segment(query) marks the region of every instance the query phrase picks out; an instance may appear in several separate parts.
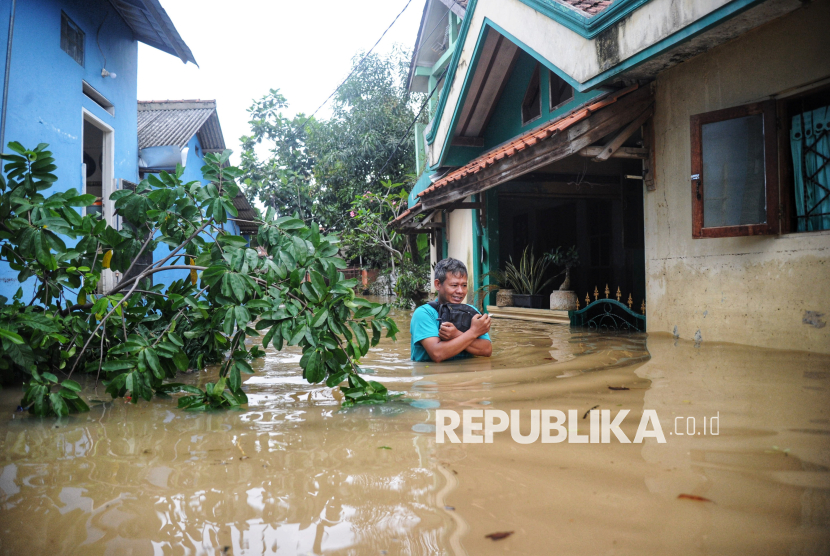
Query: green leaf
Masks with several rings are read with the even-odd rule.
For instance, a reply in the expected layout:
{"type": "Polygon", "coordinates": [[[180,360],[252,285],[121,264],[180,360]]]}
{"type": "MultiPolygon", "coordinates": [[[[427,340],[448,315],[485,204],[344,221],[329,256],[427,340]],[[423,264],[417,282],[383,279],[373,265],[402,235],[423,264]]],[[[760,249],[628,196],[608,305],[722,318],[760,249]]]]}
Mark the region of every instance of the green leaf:
{"type": "Polygon", "coordinates": [[[314,351],[308,360],[305,370],[305,377],[309,383],[317,383],[322,381],[325,377],[326,373],[324,365],[323,365],[320,352],[314,351]]]}
{"type": "Polygon", "coordinates": [[[348,377],[349,373],[348,371],[342,371],[335,374],[330,375],[326,381],[326,386],[333,388],[337,386],[343,382],[348,377]]]}
{"type": "Polygon", "coordinates": [[[317,312],[312,319],[311,324],[312,327],[316,328],[320,327],[324,325],[328,317],[329,313],[327,309],[323,308],[323,309],[317,312]]]}
{"type": "Polygon", "coordinates": [[[49,398],[53,411],[59,416],[64,416],[69,414],[69,410],[63,398],[60,394],[56,393],[50,393],[49,398]]]}
{"type": "Polygon", "coordinates": [[[66,200],[66,205],[73,207],[86,207],[91,205],[95,202],[96,198],[94,195],[88,194],[76,196],[66,200]]]}
{"type": "Polygon", "coordinates": [[[369,339],[363,327],[358,323],[351,321],[350,320],[349,325],[354,333],[360,349],[361,356],[368,353],[369,347],[369,339]]]}
{"type": "Polygon", "coordinates": [[[187,356],[183,351],[179,351],[173,356],[172,360],[174,364],[179,371],[184,372],[188,370],[189,364],[189,360],[187,356]]]}
{"type": "Polygon", "coordinates": [[[76,392],[80,392],[82,388],[79,383],[70,379],[62,381],[61,385],[62,387],[70,390],[76,392]]]}
{"type": "Polygon", "coordinates": [[[14,332],[7,330],[3,328],[0,328],[0,337],[6,338],[12,342],[16,344],[21,345],[25,343],[24,339],[19,335],[14,332]]]}
{"type": "Polygon", "coordinates": [[[153,348],[148,348],[143,352],[146,358],[147,364],[150,368],[156,377],[160,379],[164,378],[164,372],[162,368],[157,354],[153,348]]]}
{"type": "Polygon", "coordinates": [[[239,369],[236,365],[233,365],[230,370],[229,375],[229,380],[228,384],[231,391],[235,392],[241,388],[241,377],[239,369]]]}

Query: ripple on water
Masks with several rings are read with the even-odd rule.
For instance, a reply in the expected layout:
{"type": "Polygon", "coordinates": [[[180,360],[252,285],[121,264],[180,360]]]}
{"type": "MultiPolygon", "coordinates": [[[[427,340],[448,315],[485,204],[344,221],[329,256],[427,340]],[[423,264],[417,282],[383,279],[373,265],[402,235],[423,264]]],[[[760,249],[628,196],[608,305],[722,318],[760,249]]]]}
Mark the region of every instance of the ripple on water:
{"type": "MultiPolygon", "coordinates": [[[[484,536],[497,531],[517,531],[500,546],[515,553],[549,554],[552,530],[561,553],[696,553],[702,547],[713,553],[828,553],[830,433],[830,359],[824,356],[669,341],[642,336],[573,332],[563,326],[500,320],[493,323],[494,357],[439,364],[412,363],[409,358],[408,312],[393,311],[402,331],[397,343],[384,339],[360,363],[375,371],[374,379],[405,395],[394,403],[341,410],[338,390],[305,383],[298,368],[300,354],[296,347],[268,354],[244,385],[251,401],[244,411],[194,414],[175,410],[175,400],[159,399],[134,405],[119,401],[94,404],[91,412],[54,422],[18,415],[0,424],[0,553],[217,553],[228,547],[227,553],[489,554],[494,544],[484,536]],[[526,414],[533,409],[576,409],[580,416],[596,405],[603,409],[631,411],[623,429],[631,438],[644,408],[656,409],[666,432],[676,417],[720,417],[719,436],[670,436],[666,444],[515,444],[507,432],[495,434],[493,444],[435,444],[435,409],[496,409],[526,414]],[[683,493],[709,499],[712,503],[676,498],[683,493]]],[[[0,390],[0,415],[10,416],[19,401],[19,391],[0,390]]],[[[215,380],[215,371],[184,376],[195,385],[215,380]]]]}

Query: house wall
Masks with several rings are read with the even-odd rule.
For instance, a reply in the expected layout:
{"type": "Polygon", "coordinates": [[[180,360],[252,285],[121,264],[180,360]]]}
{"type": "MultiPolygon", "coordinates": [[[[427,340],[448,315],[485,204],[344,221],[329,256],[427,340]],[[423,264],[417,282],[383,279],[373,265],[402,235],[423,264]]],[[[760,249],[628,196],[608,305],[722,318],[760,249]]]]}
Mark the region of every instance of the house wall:
{"type": "Polygon", "coordinates": [[[823,320],[830,320],[830,232],[692,240],[692,213],[690,183],[690,115],[767,99],[788,90],[830,77],[830,1],[821,0],[660,74],[656,83],[655,125],[656,141],[656,190],[645,194],[647,313],[649,333],[668,332],[685,339],[712,340],[778,348],[830,353],[830,328],[802,323],[806,310],[824,313],[823,320]]]}
{"type": "MultiPolygon", "coordinates": [[[[445,144],[451,133],[451,121],[462,94],[464,81],[474,61],[475,48],[487,19],[500,27],[507,36],[528,52],[535,53],[542,62],[580,90],[599,85],[591,81],[607,79],[603,73],[609,70],[620,71],[625,67],[638,64],[663,49],[687,39],[717,23],[720,18],[729,18],[743,9],[758,4],[753,0],[699,0],[679,2],[675,0],[651,0],[593,38],[586,38],[519,0],[477,0],[472,10],[468,9],[465,24],[468,28],[458,60],[457,71],[451,83],[440,121],[433,123],[438,126],[433,142],[428,149],[428,162],[430,166],[437,165],[445,154],[445,144]]],[[[767,4],[778,13],[797,8],[800,4],[795,0],[767,0],[767,4]]]]}
{"type": "MultiPolygon", "coordinates": [[[[30,149],[40,143],[48,143],[58,166],[54,191],[65,191],[71,188],[81,189],[83,108],[114,129],[114,177],[137,181],[137,44],[130,30],[107,0],[28,0],[17,2],[13,40],[6,118],[5,142],[18,141],[30,149]],[[85,32],[85,63],[83,67],[60,48],[60,31],[62,10],[85,32]],[[115,105],[115,114],[111,115],[82,93],[82,80],[85,80],[115,105]],[[100,77],[104,64],[102,50],[106,58],[106,69],[117,74],[117,79],[100,77]],[[96,44],[96,32],[103,21],[101,30],[96,44]]],[[[17,273],[0,262],[0,295],[11,297],[18,288],[17,273]]],[[[0,19],[2,64],[5,64],[11,1],[0,0],[0,19]]],[[[31,279],[23,285],[25,300],[31,297],[35,282],[31,279]]]]}

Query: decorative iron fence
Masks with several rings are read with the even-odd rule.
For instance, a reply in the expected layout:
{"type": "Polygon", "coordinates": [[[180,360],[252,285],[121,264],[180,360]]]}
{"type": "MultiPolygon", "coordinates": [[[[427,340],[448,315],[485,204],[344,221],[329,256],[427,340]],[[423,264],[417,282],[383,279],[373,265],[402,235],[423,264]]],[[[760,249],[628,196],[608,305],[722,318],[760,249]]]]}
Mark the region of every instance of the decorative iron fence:
{"type": "Polygon", "coordinates": [[[585,301],[586,305],[582,310],[577,299],[577,310],[568,312],[571,327],[584,327],[594,330],[602,331],[621,330],[632,332],[646,332],[645,300],[642,300],[640,309],[642,314],[638,314],[632,309],[633,301],[632,294],[628,295],[627,306],[620,301],[622,291],[618,288],[614,299],[609,298],[610,291],[607,284],[604,291],[605,298],[600,299],[598,288],[594,289],[594,299],[592,303],[590,293],[586,293],[585,301]]]}

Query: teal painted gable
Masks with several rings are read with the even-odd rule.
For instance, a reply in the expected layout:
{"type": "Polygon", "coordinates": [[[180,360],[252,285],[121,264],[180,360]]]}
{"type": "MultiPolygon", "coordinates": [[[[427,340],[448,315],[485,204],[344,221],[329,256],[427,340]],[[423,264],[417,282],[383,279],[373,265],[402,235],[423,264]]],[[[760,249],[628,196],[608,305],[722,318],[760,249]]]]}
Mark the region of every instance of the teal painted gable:
{"type": "Polygon", "coordinates": [[[463,166],[478,156],[485,153],[493,148],[541,125],[568,113],[575,108],[604,93],[601,89],[588,92],[574,91],[574,97],[568,102],[550,111],[550,75],[551,71],[547,65],[541,65],[540,73],[542,116],[522,125],[521,106],[534,71],[538,63],[536,58],[522,49],[497,104],[491,119],[483,132],[484,144],[482,148],[448,146],[442,164],[448,166],[463,166]]]}

